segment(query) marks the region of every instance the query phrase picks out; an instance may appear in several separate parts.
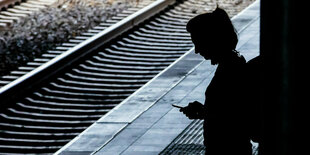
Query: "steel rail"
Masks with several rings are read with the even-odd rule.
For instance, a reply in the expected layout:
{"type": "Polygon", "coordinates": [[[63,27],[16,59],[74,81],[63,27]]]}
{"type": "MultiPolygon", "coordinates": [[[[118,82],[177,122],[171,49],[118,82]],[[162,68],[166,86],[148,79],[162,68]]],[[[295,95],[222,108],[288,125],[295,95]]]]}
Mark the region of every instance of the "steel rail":
{"type": "Polygon", "coordinates": [[[8,8],[8,7],[13,5],[17,3],[21,3],[22,1],[26,1],[24,0],[0,0],[0,10],[8,8]]]}

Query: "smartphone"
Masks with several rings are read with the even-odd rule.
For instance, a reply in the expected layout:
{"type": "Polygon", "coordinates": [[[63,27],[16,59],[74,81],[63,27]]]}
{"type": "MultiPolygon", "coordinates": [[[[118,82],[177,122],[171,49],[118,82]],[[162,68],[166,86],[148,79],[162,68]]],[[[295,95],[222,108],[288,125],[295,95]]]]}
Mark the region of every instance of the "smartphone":
{"type": "Polygon", "coordinates": [[[180,108],[180,109],[184,108],[184,107],[174,104],[172,104],[173,107],[180,108]]]}

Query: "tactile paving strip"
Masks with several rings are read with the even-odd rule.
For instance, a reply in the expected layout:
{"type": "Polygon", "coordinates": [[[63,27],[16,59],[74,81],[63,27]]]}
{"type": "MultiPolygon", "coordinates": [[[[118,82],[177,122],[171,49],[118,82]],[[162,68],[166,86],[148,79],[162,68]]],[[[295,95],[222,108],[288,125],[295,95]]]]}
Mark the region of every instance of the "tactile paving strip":
{"type": "Polygon", "coordinates": [[[193,154],[199,154],[203,155],[205,152],[205,148],[203,142],[203,120],[194,120],[185,130],[168,145],[160,154],[161,155],[168,155],[193,154]]]}
{"type": "MultiPolygon", "coordinates": [[[[203,120],[195,120],[190,124],[189,124],[187,128],[172,141],[160,154],[161,155],[204,155],[205,153],[205,147],[203,143],[203,120]]],[[[257,145],[253,145],[252,148],[252,155],[258,155],[258,149],[257,145]]]]}

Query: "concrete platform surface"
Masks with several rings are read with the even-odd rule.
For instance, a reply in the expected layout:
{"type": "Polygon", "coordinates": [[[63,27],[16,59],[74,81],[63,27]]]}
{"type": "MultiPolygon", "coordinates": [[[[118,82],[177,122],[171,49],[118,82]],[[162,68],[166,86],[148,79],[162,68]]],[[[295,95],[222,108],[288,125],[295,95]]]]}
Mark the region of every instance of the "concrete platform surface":
{"type": "MultiPolygon", "coordinates": [[[[216,67],[211,65],[210,61],[204,60],[201,56],[196,55],[192,49],[137,91],[87,129],[56,153],[57,154],[94,154],[103,155],[132,154],[136,155],[145,154],[158,154],[168,146],[192,121],[187,118],[175,108],[170,104],[177,104],[183,106],[187,105],[190,101],[196,101],[204,102],[204,92],[213,77],[216,67]]],[[[236,16],[231,18],[239,35],[239,42],[237,48],[248,61],[259,54],[259,0],[258,0],[236,16]]]]}

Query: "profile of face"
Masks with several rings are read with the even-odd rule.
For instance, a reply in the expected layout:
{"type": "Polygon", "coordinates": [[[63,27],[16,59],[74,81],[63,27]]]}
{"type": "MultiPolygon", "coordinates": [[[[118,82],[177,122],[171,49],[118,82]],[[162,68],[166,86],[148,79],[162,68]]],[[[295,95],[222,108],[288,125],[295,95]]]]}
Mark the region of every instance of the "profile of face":
{"type": "Polygon", "coordinates": [[[218,64],[220,60],[222,55],[218,54],[220,53],[220,51],[224,50],[217,40],[211,37],[209,38],[202,38],[204,35],[193,33],[191,33],[191,39],[195,46],[195,53],[198,54],[199,54],[207,60],[211,60],[211,64],[213,65],[218,64]]]}

